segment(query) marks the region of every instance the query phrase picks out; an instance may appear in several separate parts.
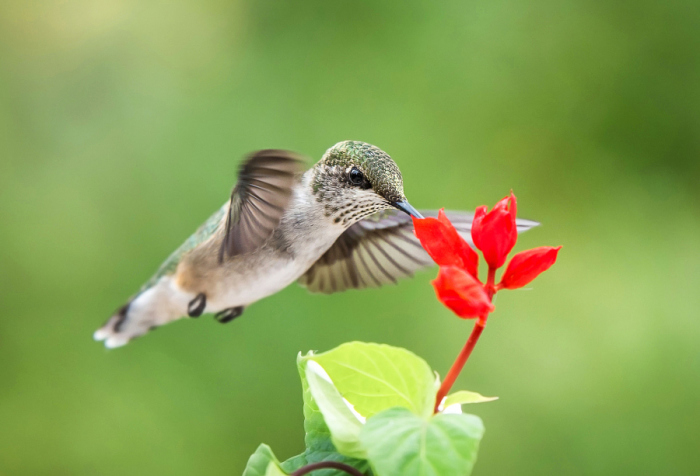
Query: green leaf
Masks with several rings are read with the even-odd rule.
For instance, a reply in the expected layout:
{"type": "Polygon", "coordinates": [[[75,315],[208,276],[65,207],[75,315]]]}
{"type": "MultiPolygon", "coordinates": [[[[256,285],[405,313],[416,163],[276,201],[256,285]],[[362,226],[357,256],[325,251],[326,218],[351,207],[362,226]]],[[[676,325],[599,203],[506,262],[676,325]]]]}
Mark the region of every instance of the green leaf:
{"type": "MultiPolygon", "coordinates": [[[[285,461],[281,466],[290,473],[304,465],[322,461],[335,461],[349,464],[366,474],[370,467],[366,460],[351,458],[340,454],[336,449],[331,440],[331,434],[317,405],[310,391],[305,371],[306,359],[299,354],[297,361],[298,369],[302,383],[304,423],[306,451],[302,454],[285,461]]],[[[314,472],[313,476],[347,476],[346,473],[337,470],[327,469],[314,472]]]]}
{"type": "Polygon", "coordinates": [[[270,462],[268,466],[266,471],[265,476],[289,476],[285,472],[281,470],[279,466],[274,462],[270,462]]]}
{"type": "Polygon", "coordinates": [[[363,424],[350,409],[334,385],[328,380],[323,369],[314,360],[309,360],[306,364],[306,377],[312,396],[319,408],[330,431],[333,444],[340,453],[346,456],[367,459],[366,449],[361,444],[359,436],[363,424]]]}
{"type": "Polygon", "coordinates": [[[368,449],[369,459],[376,473],[382,476],[432,476],[455,475],[466,476],[470,474],[476,460],[479,442],[483,435],[484,430],[482,421],[474,415],[458,414],[438,414],[428,420],[420,418],[404,408],[393,408],[379,413],[368,420],[361,432],[361,440],[368,449]]]}
{"type": "Polygon", "coordinates": [[[321,354],[304,357],[321,365],[330,377],[340,394],[352,404],[356,411],[367,418],[389,408],[399,406],[407,408],[417,415],[427,418],[432,415],[438,384],[436,377],[425,361],[407,350],[382,344],[351,342],[321,354]]]}
{"type": "MultiPolygon", "coordinates": [[[[261,444],[249,459],[242,476],[272,476],[268,473],[270,465],[278,469],[276,471],[280,471],[278,467],[278,461],[271,449],[268,445],[261,444]]],[[[280,472],[279,474],[285,474],[280,472]]]]}
{"type": "Polygon", "coordinates": [[[455,404],[464,404],[477,403],[488,402],[493,401],[498,399],[498,397],[486,397],[478,393],[469,391],[459,391],[447,396],[447,397],[444,403],[444,409],[455,404]]]}
{"type": "Polygon", "coordinates": [[[292,473],[302,467],[308,464],[305,453],[303,453],[292,457],[285,461],[280,464],[280,467],[287,473],[292,473]]]}

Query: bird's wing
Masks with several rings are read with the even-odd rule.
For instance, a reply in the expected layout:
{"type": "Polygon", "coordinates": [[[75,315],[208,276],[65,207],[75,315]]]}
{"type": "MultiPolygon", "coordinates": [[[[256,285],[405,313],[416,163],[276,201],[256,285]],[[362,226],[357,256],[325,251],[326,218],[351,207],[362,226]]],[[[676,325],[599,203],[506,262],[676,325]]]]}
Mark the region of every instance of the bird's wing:
{"type": "Polygon", "coordinates": [[[262,150],[251,155],[240,167],[237,182],[232,192],[225,225],[225,234],[220,251],[220,261],[227,257],[248,253],[258,248],[272,235],[291,199],[293,187],[303,169],[302,157],[289,151],[279,150],[262,150]]]}
{"type": "MultiPolygon", "coordinates": [[[[355,288],[378,287],[388,283],[394,283],[400,278],[412,276],[414,272],[434,264],[413,233],[413,225],[410,216],[397,210],[387,210],[376,214],[349,227],[326,253],[300,278],[299,282],[311,291],[329,294],[355,288]]],[[[471,244],[471,226],[473,213],[448,211],[445,213],[462,237],[471,244]]],[[[531,221],[519,219],[517,223],[518,231],[522,232],[538,224],[531,221]]],[[[437,217],[437,211],[420,211],[423,216],[437,217]]]]}

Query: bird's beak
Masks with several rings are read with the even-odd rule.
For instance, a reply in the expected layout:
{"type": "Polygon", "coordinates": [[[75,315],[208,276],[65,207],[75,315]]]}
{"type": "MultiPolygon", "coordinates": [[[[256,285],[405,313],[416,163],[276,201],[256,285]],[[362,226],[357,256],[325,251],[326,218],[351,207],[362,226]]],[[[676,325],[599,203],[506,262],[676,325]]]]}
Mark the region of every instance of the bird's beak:
{"type": "Polygon", "coordinates": [[[408,201],[404,200],[403,201],[393,202],[392,205],[398,209],[404,212],[413,217],[421,219],[424,218],[408,201]]]}

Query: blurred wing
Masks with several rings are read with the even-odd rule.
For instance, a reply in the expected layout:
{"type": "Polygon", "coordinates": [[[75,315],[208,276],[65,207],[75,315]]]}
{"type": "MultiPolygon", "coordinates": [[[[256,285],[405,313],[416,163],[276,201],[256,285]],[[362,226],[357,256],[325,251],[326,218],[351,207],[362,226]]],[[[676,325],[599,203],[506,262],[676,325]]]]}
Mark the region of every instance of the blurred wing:
{"type": "MultiPolygon", "coordinates": [[[[332,293],[354,288],[378,287],[388,283],[394,283],[400,278],[412,276],[416,271],[434,265],[433,261],[423,249],[413,232],[413,226],[410,216],[398,210],[387,210],[378,213],[349,227],[329,250],[300,278],[299,282],[313,292],[332,293]]],[[[447,216],[460,234],[464,238],[473,246],[471,238],[471,226],[473,213],[446,211],[447,216]]],[[[518,232],[522,232],[538,224],[531,221],[518,219],[518,232]]],[[[420,211],[425,216],[437,217],[437,211],[420,211]]]]}
{"type": "Polygon", "coordinates": [[[283,214],[290,201],[293,187],[303,169],[303,161],[301,157],[291,152],[282,150],[263,150],[253,154],[241,165],[238,176],[238,181],[233,190],[226,218],[225,235],[220,252],[219,258],[222,262],[225,257],[248,253],[258,248],[267,240],[278,225],[283,214]]]}
{"type": "MultiPolygon", "coordinates": [[[[410,216],[398,210],[387,210],[378,213],[349,227],[326,253],[300,278],[299,282],[311,291],[329,294],[346,290],[381,286],[388,283],[394,283],[400,278],[412,276],[416,271],[432,266],[434,262],[424,250],[413,232],[413,225],[410,216]]],[[[471,235],[472,212],[462,212],[448,211],[445,213],[462,237],[473,246],[471,235]]],[[[539,223],[518,218],[517,225],[520,234],[539,223]]],[[[424,216],[437,217],[437,211],[420,211],[424,216]]]]}

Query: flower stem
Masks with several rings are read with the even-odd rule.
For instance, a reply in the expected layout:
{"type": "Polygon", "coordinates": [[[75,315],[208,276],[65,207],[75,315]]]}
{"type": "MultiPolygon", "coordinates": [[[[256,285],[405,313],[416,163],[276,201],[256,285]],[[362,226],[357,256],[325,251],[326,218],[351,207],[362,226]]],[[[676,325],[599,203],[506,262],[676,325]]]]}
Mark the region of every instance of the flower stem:
{"type": "Polygon", "coordinates": [[[290,476],[302,476],[310,473],[313,471],[320,469],[337,469],[345,472],[353,476],[364,476],[360,471],[353,467],[343,463],[331,461],[322,461],[305,466],[290,474],[290,476]]]}
{"type": "Polygon", "coordinates": [[[440,405],[443,399],[448,393],[464,366],[479,338],[486,324],[487,315],[479,317],[465,345],[456,359],[441,385],[437,394],[434,412],[437,413],[440,405]]]}
{"type": "MultiPolygon", "coordinates": [[[[457,378],[461,372],[472,351],[479,339],[485,327],[488,317],[488,313],[479,317],[468,339],[449,371],[441,385],[436,397],[434,412],[437,413],[442,400],[446,397],[457,378]]],[[[495,283],[495,275],[496,269],[489,267],[487,282],[485,288],[490,301],[496,292],[495,283]]]]}
{"type": "Polygon", "coordinates": [[[496,268],[489,267],[487,282],[485,286],[485,289],[490,300],[492,301],[493,296],[497,290],[495,284],[495,278],[496,268]]]}

